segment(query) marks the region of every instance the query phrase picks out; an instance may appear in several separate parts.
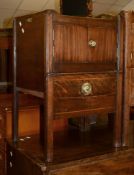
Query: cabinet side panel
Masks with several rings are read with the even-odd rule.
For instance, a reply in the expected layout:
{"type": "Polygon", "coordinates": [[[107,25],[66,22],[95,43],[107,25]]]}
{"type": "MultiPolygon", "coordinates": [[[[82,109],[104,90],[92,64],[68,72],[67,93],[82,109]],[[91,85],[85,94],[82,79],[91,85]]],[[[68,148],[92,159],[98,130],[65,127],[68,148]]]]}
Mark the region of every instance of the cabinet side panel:
{"type": "Polygon", "coordinates": [[[17,86],[22,88],[34,90],[39,91],[43,91],[43,84],[44,70],[44,15],[41,13],[38,14],[21,17],[17,19],[17,86]]]}

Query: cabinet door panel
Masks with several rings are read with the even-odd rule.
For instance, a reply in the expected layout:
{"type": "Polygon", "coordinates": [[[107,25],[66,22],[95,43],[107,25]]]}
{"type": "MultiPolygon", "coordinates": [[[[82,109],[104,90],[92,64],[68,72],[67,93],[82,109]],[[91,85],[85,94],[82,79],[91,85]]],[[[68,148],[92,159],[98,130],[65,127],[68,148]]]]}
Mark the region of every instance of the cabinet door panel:
{"type": "Polygon", "coordinates": [[[44,50],[44,17],[41,13],[37,15],[31,16],[26,16],[18,18],[17,25],[17,52],[17,86],[23,88],[38,91],[42,91],[44,90],[43,81],[42,81],[44,77],[43,77],[44,55],[43,56],[44,50]],[[28,18],[29,19],[33,20],[30,22],[28,22],[28,18]]]}
{"type": "Polygon", "coordinates": [[[87,25],[65,24],[56,24],[54,27],[54,55],[53,64],[54,62],[53,71],[56,72],[85,72],[94,71],[115,70],[116,68],[116,50],[117,46],[116,37],[116,32],[115,27],[99,26],[101,27],[90,27],[87,25]],[[93,41],[95,45],[89,43],[93,41]]]}

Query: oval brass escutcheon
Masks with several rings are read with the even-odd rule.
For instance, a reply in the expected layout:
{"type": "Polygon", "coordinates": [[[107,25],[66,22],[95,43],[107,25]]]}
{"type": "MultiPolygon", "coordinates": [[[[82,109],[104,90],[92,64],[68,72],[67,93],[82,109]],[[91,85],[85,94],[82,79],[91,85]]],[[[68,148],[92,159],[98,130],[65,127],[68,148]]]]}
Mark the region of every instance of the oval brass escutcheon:
{"type": "Polygon", "coordinates": [[[89,39],[88,44],[90,47],[95,47],[96,45],[96,41],[92,40],[90,40],[89,39]]]}
{"type": "Polygon", "coordinates": [[[91,83],[88,82],[84,83],[81,87],[81,93],[85,96],[90,95],[92,92],[92,87],[91,83]]]}

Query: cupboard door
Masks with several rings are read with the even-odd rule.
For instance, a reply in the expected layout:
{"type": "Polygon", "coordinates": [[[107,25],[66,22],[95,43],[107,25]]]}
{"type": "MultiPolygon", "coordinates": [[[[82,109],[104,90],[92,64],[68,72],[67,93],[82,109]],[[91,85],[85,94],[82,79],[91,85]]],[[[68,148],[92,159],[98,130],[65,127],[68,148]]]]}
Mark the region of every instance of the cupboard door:
{"type": "Polygon", "coordinates": [[[117,46],[116,37],[116,32],[115,27],[107,27],[105,24],[104,28],[102,25],[95,27],[93,26],[89,27],[88,25],[64,24],[56,24],[54,27],[54,48],[53,52],[54,56],[53,61],[54,64],[53,69],[54,72],[83,72],[96,71],[115,70],[116,68],[116,60],[117,62],[116,51],[117,46]]]}

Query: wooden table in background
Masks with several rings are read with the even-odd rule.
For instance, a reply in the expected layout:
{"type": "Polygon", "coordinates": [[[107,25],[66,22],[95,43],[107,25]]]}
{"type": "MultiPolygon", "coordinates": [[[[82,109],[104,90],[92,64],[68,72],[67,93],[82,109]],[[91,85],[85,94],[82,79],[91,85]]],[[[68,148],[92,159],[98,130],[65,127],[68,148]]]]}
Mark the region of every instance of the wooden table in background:
{"type": "MultiPolygon", "coordinates": [[[[39,127],[40,123],[39,114],[39,106],[41,102],[41,99],[26,95],[20,95],[20,100],[19,119],[19,136],[22,137],[40,133],[39,132],[39,127]]],[[[5,155],[5,140],[8,136],[9,139],[11,137],[12,129],[12,105],[12,95],[10,94],[0,94],[0,175],[4,175],[5,173],[5,160],[6,162],[5,155]]],[[[54,124],[54,129],[57,131],[66,127],[67,124],[68,123],[62,120],[60,121],[55,121],[54,124]]]]}

